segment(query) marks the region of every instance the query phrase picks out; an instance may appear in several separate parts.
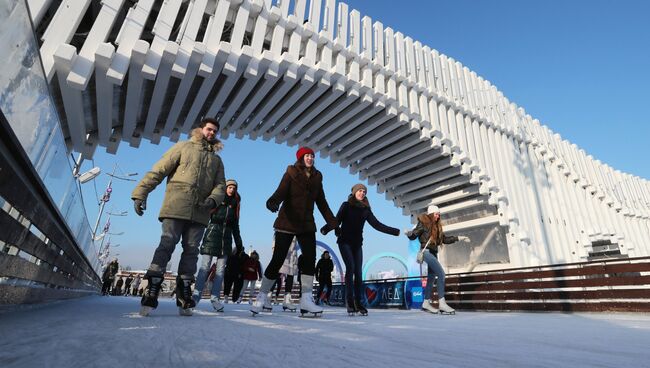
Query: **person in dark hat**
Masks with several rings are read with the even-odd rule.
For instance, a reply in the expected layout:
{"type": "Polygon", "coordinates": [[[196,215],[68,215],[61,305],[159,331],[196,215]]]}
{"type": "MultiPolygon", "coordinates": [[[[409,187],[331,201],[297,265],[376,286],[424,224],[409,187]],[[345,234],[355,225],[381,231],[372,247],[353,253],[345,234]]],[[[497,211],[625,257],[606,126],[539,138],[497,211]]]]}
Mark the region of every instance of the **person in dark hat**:
{"type": "Polygon", "coordinates": [[[316,266],[316,272],[315,276],[319,283],[319,287],[316,296],[320,302],[321,298],[324,303],[329,305],[329,298],[331,294],[332,288],[332,279],[331,275],[334,267],[329,251],[325,250],[322,255],[316,266]],[[322,294],[325,289],[327,286],[327,290],[324,296],[322,294]]]}
{"type": "Polygon", "coordinates": [[[198,305],[214,257],[216,266],[211,291],[211,304],[216,311],[223,312],[224,307],[220,300],[221,287],[223,282],[225,269],[228,257],[244,252],[239,223],[241,198],[237,189],[238,183],[234,180],[229,178],[226,182],[226,195],[223,200],[211,214],[210,221],[204,236],[200,251],[201,257],[201,265],[199,269],[193,294],[194,302],[198,305]],[[233,249],[233,239],[236,247],[233,249]]]}
{"type": "Polygon", "coordinates": [[[288,166],[277,189],[267,201],[266,206],[271,212],[280,212],[274,224],[275,234],[275,246],[271,260],[266,268],[259,293],[251,309],[252,314],[258,314],[267,302],[267,295],[278,276],[279,271],[285,259],[294,236],[296,237],[302,251],[301,278],[302,295],[300,299],[300,309],[302,314],[320,315],[324,309],[314,304],[313,297],[313,282],[315,269],[316,247],[315,233],[316,229],[313,213],[315,204],[327,223],[334,228],[339,225],[327,202],[323,188],[323,176],[314,166],[314,151],[307,147],[301,147],[296,154],[297,163],[288,166]]]}
{"type": "Polygon", "coordinates": [[[321,228],[321,234],[326,235],[331,229],[335,231],[340,252],[346,266],[345,278],[347,311],[351,315],[357,312],[367,316],[367,310],[363,304],[364,299],[362,273],[363,257],[362,245],[363,241],[363,229],[366,221],[375,229],[384,233],[396,236],[400,233],[399,229],[387,226],[378,221],[372,212],[367,196],[367,189],[365,185],[358,183],[353,186],[347,200],[342,203],[337,214],[337,220],[341,226],[340,230],[326,225],[321,228]]]}

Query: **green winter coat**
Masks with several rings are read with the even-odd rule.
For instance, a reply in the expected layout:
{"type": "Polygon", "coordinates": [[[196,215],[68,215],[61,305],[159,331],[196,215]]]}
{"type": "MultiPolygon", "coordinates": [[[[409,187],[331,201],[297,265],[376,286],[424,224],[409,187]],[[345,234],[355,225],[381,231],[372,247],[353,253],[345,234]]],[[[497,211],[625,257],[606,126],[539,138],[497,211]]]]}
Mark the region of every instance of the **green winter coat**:
{"type": "Polygon", "coordinates": [[[233,237],[237,248],[236,253],[240,252],[243,248],[239,225],[239,209],[240,197],[237,193],[232,197],[225,197],[225,199],[211,215],[210,222],[205,232],[200,251],[200,253],[219,257],[233,255],[232,243],[233,237]]]}
{"type": "Polygon", "coordinates": [[[200,128],[196,128],[192,132],[190,140],[178,143],[171,147],[144,177],[132,192],[132,199],[146,200],[148,195],[152,191],[167,177],[167,183],[165,195],[159,215],[160,220],[167,218],[192,221],[207,226],[210,215],[208,209],[202,209],[198,206],[209,197],[216,203],[222,203],[225,193],[225,181],[224,168],[221,158],[216,154],[224,145],[218,141],[212,145],[204,139],[200,128]]]}

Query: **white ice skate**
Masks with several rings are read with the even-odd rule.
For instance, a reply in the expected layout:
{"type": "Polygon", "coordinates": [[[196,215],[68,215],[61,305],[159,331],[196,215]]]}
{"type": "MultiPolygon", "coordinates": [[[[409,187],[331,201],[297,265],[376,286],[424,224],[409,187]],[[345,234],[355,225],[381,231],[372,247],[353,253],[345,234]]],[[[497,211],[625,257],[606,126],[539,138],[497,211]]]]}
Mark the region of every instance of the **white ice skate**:
{"type": "Polygon", "coordinates": [[[211,303],[213,307],[216,312],[223,312],[224,310],[224,306],[220,301],[218,298],[214,297],[211,298],[211,303]]]}
{"type": "Polygon", "coordinates": [[[266,312],[272,312],[273,307],[272,302],[272,297],[268,296],[271,294],[269,293],[268,292],[265,302],[262,307],[263,311],[266,312]]]}
{"type": "Polygon", "coordinates": [[[259,292],[257,296],[250,309],[254,316],[260,313],[265,310],[265,306],[267,305],[267,294],[262,292],[259,292]]]}
{"type": "Polygon", "coordinates": [[[141,308],[139,312],[140,316],[147,317],[145,316],[149,316],[149,315],[155,308],[148,306],[141,306],[141,308]]]}
{"type": "Polygon", "coordinates": [[[439,306],[440,314],[455,314],[455,310],[449,306],[446,302],[444,297],[439,299],[439,306]]]}
{"type": "Polygon", "coordinates": [[[302,295],[300,299],[300,317],[318,317],[322,316],[323,308],[318,306],[314,303],[312,294],[313,290],[313,276],[307,275],[301,275],[302,295]]]}
{"type": "Polygon", "coordinates": [[[186,308],[178,307],[179,315],[184,316],[192,316],[193,314],[193,309],[191,308],[186,308]]]}
{"type": "Polygon", "coordinates": [[[430,299],[429,301],[428,299],[424,301],[421,307],[422,310],[433,314],[438,314],[439,311],[431,304],[430,299]]]}
{"type": "Polygon", "coordinates": [[[291,294],[287,293],[288,294],[285,294],[283,303],[282,304],[283,311],[285,311],[289,310],[290,312],[294,312],[296,311],[296,307],[291,301],[291,294]]]}

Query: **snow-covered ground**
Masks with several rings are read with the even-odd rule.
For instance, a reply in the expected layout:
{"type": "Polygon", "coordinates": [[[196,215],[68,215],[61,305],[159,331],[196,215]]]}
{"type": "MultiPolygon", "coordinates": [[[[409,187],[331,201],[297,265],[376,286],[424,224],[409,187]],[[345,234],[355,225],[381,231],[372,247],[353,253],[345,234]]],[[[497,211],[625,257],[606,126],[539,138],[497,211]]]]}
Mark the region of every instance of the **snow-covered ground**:
{"type": "Polygon", "coordinates": [[[162,298],[160,307],[149,317],[138,316],[139,299],[134,297],[94,297],[35,306],[26,306],[0,312],[0,367],[328,367],[483,367],[647,367],[650,361],[650,314],[485,313],[461,312],[454,316],[431,315],[417,310],[370,310],[369,317],[349,317],[342,308],[328,308],[321,319],[299,318],[296,313],[282,312],[280,307],[272,314],[251,317],[248,304],[226,306],[225,313],[212,312],[210,303],[203,299],[192,317],[179,317],[174,301],[162,298]]]}

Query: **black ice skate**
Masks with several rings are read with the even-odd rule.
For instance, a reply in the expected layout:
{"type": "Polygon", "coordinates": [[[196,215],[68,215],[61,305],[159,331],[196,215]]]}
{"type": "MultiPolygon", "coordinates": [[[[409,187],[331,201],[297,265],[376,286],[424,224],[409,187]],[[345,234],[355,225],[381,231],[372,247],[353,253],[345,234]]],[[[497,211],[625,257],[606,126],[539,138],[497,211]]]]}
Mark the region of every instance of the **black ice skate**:
{"type": "Polygon", "coordinates": [[[141,299],[141,308],[139,314],[142,316],[148,316],[152,310],[156,309],[158,305],[158,297],[161,287],[163,281],[163,277],[151,276],[144,276],[148,283],[147,287],[141,299]]]}
{"type": "Polygon", "coordinates": [[[355,316],[357,312],[354,301],[352,298],[348,298],[346,302],[347,306],[347,312],[349,316],[355,316]]]}
{"type": "Polygon", "coordinates": [[[354,303],[355,305],[356,310],[358,311],[360,315],[365,316],[369,315],[367,310],[363,305],[360,300],[356,299],[354,303]]]}
{"type": "Polygon", "coordinates": [[[178,307],[180,315],[185,316],[192,316],[193,312],[193,308],[197,305],[192,297],[192,291],[191,286],[193,281],[191,276],[178,276],[176,280],[176,303],[178,307]]]}

